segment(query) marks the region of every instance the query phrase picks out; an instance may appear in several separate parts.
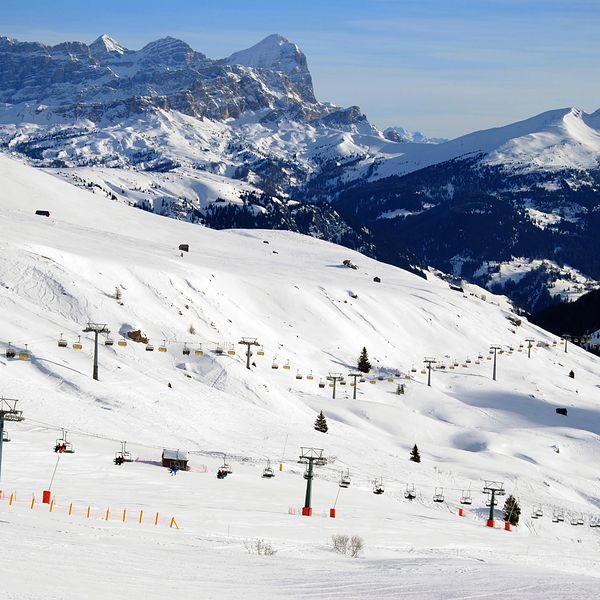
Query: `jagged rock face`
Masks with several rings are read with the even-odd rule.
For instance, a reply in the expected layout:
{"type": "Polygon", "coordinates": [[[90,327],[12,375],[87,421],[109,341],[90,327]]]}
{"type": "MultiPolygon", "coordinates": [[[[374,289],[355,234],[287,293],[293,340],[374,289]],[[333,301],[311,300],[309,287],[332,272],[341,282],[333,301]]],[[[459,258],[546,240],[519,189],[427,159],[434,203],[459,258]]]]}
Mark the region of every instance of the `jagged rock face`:
{"type": "Polygon", "coordinates": [[[309,121],[327,114],[333,109],[316,103],[306,58],[295,45],[278,36],[270,36],[256,46],[221,60],[211,60],[180,40],[168,37],[150,43],[138,51],[127,50],[105,34],[89,45],[77,41],[52,46],[14,41],[4,37],[0,38],[0,102],[11,104],[26,102],[45,105],[64,118],[85,118],[97,123],[103,116],[122,117],[145,108],[174,109],[188,115],[215,119],[238,118],[246,112],[267,109],[290,112],[309,121]]]}

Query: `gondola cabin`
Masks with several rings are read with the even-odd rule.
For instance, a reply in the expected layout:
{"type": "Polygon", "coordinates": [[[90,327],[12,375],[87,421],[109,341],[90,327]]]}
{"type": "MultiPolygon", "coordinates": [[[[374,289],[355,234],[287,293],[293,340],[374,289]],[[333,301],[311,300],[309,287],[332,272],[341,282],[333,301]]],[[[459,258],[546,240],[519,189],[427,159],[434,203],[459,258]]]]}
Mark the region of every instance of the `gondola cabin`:
{"type": "Polygon", "coordinates": [[[189,471],[188,461],[189,462],[188,452],[177,450],[163,449],[162,456],[162,466],[170,469],[175,468],[184,471],[189,471]]]}
{"type": "Polygon", "coordinates": [[[50,212],[46,210],[36,210],[35,213],[35,215],[39,216],[50,217],[50,212]]]}

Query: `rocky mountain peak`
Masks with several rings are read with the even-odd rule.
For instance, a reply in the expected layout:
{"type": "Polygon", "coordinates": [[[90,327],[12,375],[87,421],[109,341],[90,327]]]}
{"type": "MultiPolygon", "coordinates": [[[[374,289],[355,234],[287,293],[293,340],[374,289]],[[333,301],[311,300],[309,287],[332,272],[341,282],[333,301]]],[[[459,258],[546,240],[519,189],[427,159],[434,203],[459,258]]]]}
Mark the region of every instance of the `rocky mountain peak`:
{"type": "Polygon", "coordinates": [[[115,55],[122,55],[128,51],[113,38],[106,34],[100,36],[89,46],[91,55],[95,57],[115,55]]]}

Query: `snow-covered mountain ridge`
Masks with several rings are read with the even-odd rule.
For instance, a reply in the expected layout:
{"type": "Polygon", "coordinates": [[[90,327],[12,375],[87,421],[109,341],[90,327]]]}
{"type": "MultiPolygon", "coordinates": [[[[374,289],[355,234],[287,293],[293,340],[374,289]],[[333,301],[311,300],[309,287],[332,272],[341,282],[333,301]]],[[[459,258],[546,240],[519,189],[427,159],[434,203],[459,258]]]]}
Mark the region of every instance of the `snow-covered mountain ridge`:
{"type": "Polygon", "coordinates": [[[4,591],[18,598],[24,595],[107,597],[107,586],[133,598],[196,597],[199,589],[208,597],[311,597],[304,583],[308,572],[318,597],[399,597],[409,584],[422,598],[475,594],[493,573],[485,593],[496,599],[516,584],[533,599],[556,598],[593,597],[599,531],[589,526],[598,516],[596,469],[600,431],[598,359],[571,344],[566,355],[558,339],[513,314],[505,299],[468,284],[462,292],[431,273],[426,279],[333,244],[284,231],[219,231],[137,210],[99,194],[92,195],[42,171],[2,156],[0,219],[0,384],[5,397],[18,398],[25,422],[6,424],[12,441],[4,446],[0,519],[12,547],[0,566],[4,591]],[[499,480],[522,503],[521,525],[511,532],[487,528],[483,479],[499,480]],[[301,446],[324,448],[329,464],[318,468],[313,490],[314,517],[295,516],[305,497],[304,465],[297,464],[301,446]],[[374,366],[352,399],[352,387],[339,385],[335,401],[325,380],[329,373],[351,371],[364,344],[374,366]],[[114,344],[99,347],[99,382],[91,380],[92,336],[81,332],[88,321],[108,324],[114,344]],[[328,539],[341,531],[362,536],[365,542],[364,558],[354,561],[331,552],[328,539]],[[163,447],[190,451],[191,471],[172,477],[158,464],[163,447]],[[248,371],[238,342],[242,336],[257,337],[264,353],[248,371]],[[249,555],[243,544],[262,538],[280,552],[271,558],[249,555]],[[139,461],[119,467],[112,462],[120,440],[128,440],[128,448],[139,461]],[[57,456],[51,449],[65,428],[76,453],[57,456]],[[155,350],[129,340],[126,348],[116,343],[139,327],[155,350]],[[439,361],[429,388],[421,369],[426,355],[439,361]],[[52,477],[53,512],[36,502],[52,477]],[[283,467],[271,481],[260,477],[267,458],[283,467]],[[234,473],[223,481],[214,477],[225,453],[234,473]],[[312,429],[318,411],[326,414],[330,432],[323,434],[312,429]],[[173,578],[163,575],[196,560],[204,566],[173,578]],[[499,345],[497,380],[493,381],[489,346],[499,345]],[[29,360],[5,358],[10,341],[13,349],[30,352],[29,360]],[[14,576],[17,568],[34,560],[37,566],[25,579],[14,576]],[[351,487],[340,490],[337,483],[342,469],[350,469],[351,487]],[[420,465],[407,460],[415,442],[422,453],[420,465]],[[385,494],[372,494],[375,478],[383,478],[385,494]],[[407,485],[414,485],[417,496],[412,502],[404,498],[407,485]],[[472,505],[458,504],[464,490],[472,495],[472,505]],[[169,517],[175,516],[181,530],[168,529],[169,517]],[[244,576],[243,584],[232,581],[232,568],[244,576]],[[553,512],[560,511],[566,522],[552,523],[553,512]],[[127,568],[114,568],[112,561],[121,556],[127,568]],[[569,416],[556,415],[555,407],[567,407],[569,416]],[[543,518],[531,518],[533,508],[543,510],[543,518]],[[441,487],[445,502],[432,501],[441,487]],[[536,340],[527,359],[527,338],[536,340]],[[81,335],[82,351],[71,348],[81,335]],[[61,333],[69,347],[57,347],[61,333]],[[160,512],[159,526],[153,526],[155,510],[160,512]],[[327,516],[337,501],[336,518],[327,516]],[[570,525],[582,517],[585,526],[570,525]]]}
{"type": "MultiPolygon", "coordinates": [[[[490,273],[474,277],[492,263],[510,264],[514,260],[550,261],[579,271],[592,283],[600,278],[600,268],[581,247],[594,241],[600,150],[600,112],[588,114],[573,108],[549,111],[523,121],[446,141],[396,127],[378,131],[357,106],[343,108],[315,98],[307,59],[296,44],[275,33],[250,48],[215,60],[170,36],[150,43],[140,50],[129,50],[105,34],[91,44],[68,42],[52,46],[0,38],[0,149],[27,157],[31,164],[54,170],[69,181],[158,213],[218,227],[253,227],[286,228],[344,244],[394,264],[424,268],[425,263],[488,286],[497,285],[490,273]],[[478,215],[503,213],[512,222],[497,218],[486,220],[492,242],[482,250],[478,215]],[[451,237],[459,224],[467,224],[458,249],[451,237]],[[439,219],[447,220],[442,232],[438,230],[439,219]]],[[[534,284],[503,290],[529,310],[550,302],[547,277],[536,270],[529,278],[534,284]]]]}

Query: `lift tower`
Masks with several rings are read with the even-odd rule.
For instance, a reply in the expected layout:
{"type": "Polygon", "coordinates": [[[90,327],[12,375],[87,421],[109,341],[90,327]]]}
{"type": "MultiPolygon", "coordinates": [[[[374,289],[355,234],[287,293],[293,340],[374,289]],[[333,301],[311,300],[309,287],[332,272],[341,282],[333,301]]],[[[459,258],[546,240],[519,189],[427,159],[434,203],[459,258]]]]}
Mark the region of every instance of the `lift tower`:
{"type": "Polygon", "coordinates": [[[324,450],[319,448],[307,447],[301,447],[301,454],[299,458],[299,463],[308,465],[304,476],[307,481],[305,500],[305,504],[302,510],[302,516],[312,516],[311,497],[312,492],[313,465],[322,466],[326,464],[327,460],[323,455],[324,450]]]}
{"type": "Polygon", "coordinates": [[[246,352],[246,368],[250,371],[250,360],[252,355],[251,348],[253,346],[260,346],[260,345],[256,338],[242,337],[238,343],[241,345],[245,345],[247,349],[246,352]]]}
{"type": "Polygon", "coordinates": [[[98,336],[101,332],[108,335],[110,332],[106,324],[88,322],[87,327],[82,331],[85,333],[92,332],[95,336],[94,354],[93,365],[93,379],[98,380],[98,336]]]}

